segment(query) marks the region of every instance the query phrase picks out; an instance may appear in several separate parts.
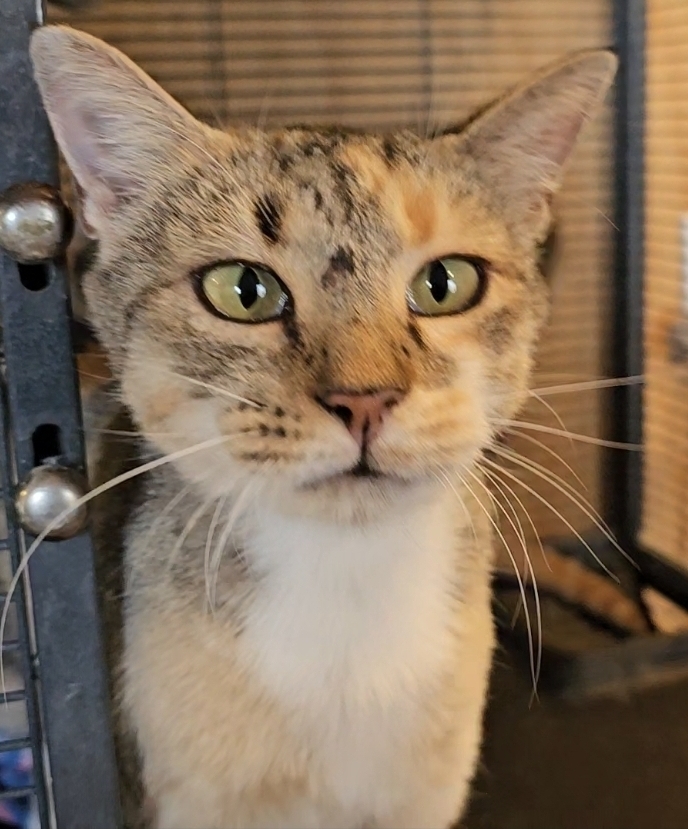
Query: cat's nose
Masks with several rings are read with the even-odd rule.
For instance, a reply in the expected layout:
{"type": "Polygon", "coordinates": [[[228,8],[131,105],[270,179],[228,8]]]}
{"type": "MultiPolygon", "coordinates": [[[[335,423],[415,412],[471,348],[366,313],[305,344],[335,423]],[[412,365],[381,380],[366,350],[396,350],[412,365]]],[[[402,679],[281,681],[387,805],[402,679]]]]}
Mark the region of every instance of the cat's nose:
{"type": "Polygon", "coordinates": [[[362,447],[372,442],[380,432],[384,422],[392,408],[401,402],[405,395],[403,391],[396,389],[383,389],[367,392],[359,392],[339,390],[332,391],[318,397],[318,402],[329,412],[343,422],[358,445],[362,447]]]}

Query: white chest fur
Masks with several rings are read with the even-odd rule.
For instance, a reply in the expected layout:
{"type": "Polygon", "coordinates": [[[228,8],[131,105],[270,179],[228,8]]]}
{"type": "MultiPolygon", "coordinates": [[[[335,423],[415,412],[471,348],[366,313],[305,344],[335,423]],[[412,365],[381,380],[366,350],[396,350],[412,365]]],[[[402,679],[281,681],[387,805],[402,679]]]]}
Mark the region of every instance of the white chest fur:
{"type": "Polygon", "coordinates": [[[466,595],[462,595],[462,560],[476,551],[461,549],[454,498],[440,491],[434,500],[409,506],[368,526],[355,529],[277,514],[261,514],[243,538],[242,553],[257,577],[242,607],[239,636],[228,636],[224,622],[207,613],[153,601],[142,602],[128,619],[125,706],[144,756],[144,782],[159,811],[159,829],[338,827],[378,826],[411,829],[450,826],[460,810],[475,763],[492,638],[487,567],[467,571],[466,595]]]}
{"type": "Polygon", "coordinates": [[[380,770],[394,777],[396,750],[416,731],[422,693],[445,666],[452,653],[452,627],[456,631],[456,600],[451,598],[456,576],[456,526],[450,503],[443,498],[391,515],[371,526],[351,528],[274,515],[262,519],[246,551],[261,578],[261,585],[249,612],[241,639],[243,656],[272,696],[294,714],[296,722],[307,731],[330,784],[345,801],[375,799],[373,787],[381,794],[380,770]]]}

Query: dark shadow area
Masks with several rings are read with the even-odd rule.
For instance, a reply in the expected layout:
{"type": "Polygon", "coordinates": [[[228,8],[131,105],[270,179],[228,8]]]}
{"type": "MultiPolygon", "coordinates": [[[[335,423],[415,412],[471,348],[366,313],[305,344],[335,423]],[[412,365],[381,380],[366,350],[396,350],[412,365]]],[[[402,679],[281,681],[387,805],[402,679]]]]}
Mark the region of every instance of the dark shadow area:
{"type": "Polygon", "coordinates": [[[509,652],[502,648],[497,652],[486,722],[486,732],[481,769],[476,780],[472,804],[464,824],[465,829],[688,829],[688,683],[683,682],[635,694],[623,700],[592,700],[586,703],[573,704],[547,695],[531,703],[531,681],[509,652]]]}

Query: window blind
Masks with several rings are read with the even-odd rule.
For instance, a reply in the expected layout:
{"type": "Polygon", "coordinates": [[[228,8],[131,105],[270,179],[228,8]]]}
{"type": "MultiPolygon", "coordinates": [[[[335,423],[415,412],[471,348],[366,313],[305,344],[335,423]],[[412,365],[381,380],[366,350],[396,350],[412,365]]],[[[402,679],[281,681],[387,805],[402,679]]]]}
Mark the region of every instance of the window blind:
{"type": "Polygon", "coordinates": [[[644,480],[641,541],[650,549],[661,553],[688,568],[688,367],[672,363],[669,352],[669,333],[681,315],[681,217],[688,214],[688,8],[682,0],[649,0],[646,9],[647,30],[646,35],[646,239],[645,306],[644,480]]]}

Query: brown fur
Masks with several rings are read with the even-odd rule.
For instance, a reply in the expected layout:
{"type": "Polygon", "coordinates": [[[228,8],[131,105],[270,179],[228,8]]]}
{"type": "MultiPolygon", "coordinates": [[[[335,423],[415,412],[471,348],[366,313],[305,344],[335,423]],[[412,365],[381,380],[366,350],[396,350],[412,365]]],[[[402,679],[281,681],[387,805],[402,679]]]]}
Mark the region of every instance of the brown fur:
{"type": "Polygon", "coordinates": [[[53,27],[33,35],[36,75],[58,142],[82,192],[81,230],[99,244],[83,280],[90,318],[104,344],[125,411],[117,417],[140,435],[125,454],[110,440],[100,451],[102,477],[152,455],[183,452],[213,439],[213,447],[152,470],[102,499],[95,529],[127,825],[182,829],[276,826],[432,828],[449,825],[463,808],[478,749],[492,639],[489,599],[492,517],[478,462],[504,418],[514,416],[526,398],[533,353],[548,307],[547,289],[537,267],[538,248],[549,225],[549,202],[575,138],[611,80],[615,59],[601,51],[568,58],[514,91],[458,133],[424,139],[404,131],[388,137],[338,130],[218,131],[198,123],[121,54],[88,36],[53,27]],[[256,262],[276,274],[291,297],[281,318],[262,324],[239,324],[213,314],[199,298],[199,273],[228,260],[256,262]],[[410,312],[407,287],[426,262],[460,254],[484,262],[486,289],[470,312],[425,318],[410,312]],[[359,454],[340,417],[321,402],[334,392],[362,396],[392,389],[399,400],[367,452],[377,477],[352,476],[359,454]],[[300,576],[276,600],[261,604],[280,567],[295,567],[300,576]],[[216,557],[212,541],[229,527],[216,557]],[[399,535],[411,515],[417,523],[399,535]]]}
{"type": "MultiPolygon", "coordinates": [[[[642,612],[638,602],[608,577],[596,573],[573,557],[564,555],[552,547],[544,545],[544,557],[539,548],[531,551],[529,556],[538,589],[552,592],[564,601],[583,608],[595,616],[604,620],[624,631],[641,634],[649,634],[650,628],[646,617],[642,612]]],[[[498,548],[497,554],[496,569],[509,575],[513,574],[514,565],[505,552],[498,548]]],[[[531,572],[522,562],[523,555],[518,549],[518,544],[514,544],[513,555],[525,584],[532,584],[531,572]]]]}

